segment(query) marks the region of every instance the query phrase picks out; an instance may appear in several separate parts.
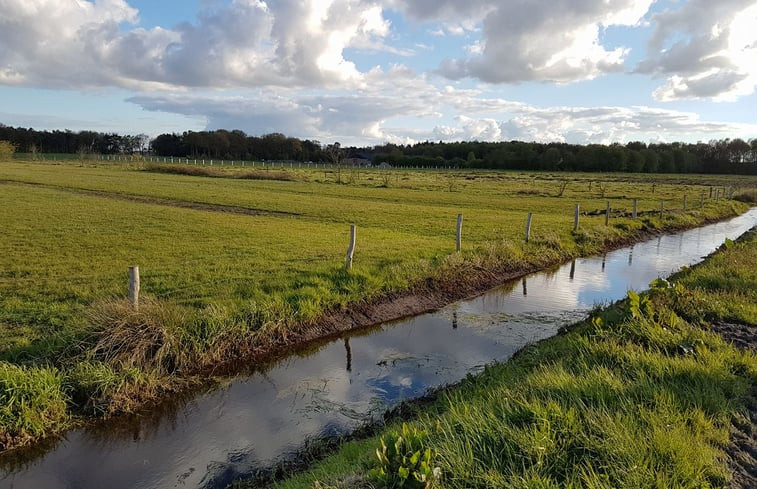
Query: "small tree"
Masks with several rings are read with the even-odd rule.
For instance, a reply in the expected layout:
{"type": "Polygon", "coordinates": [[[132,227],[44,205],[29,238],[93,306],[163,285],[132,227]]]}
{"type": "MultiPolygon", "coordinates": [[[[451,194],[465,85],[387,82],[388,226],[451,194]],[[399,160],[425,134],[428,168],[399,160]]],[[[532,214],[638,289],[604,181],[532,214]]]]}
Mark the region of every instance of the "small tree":
{"type": "Polygon", "coordinates": [[[336,166],[337,172],[337,179],[338,183],[342,184],[341,175],[342,164],[345,157],[345,154],[339,142],[335,142],[334,144],[329,145],[325,148],[324,152],[331,162],[336,166]]]}
{"type": "Polygon", "coordinates": [[[16,151],[16,147],[11,142],[7,141],[0,141],[0,159],[10,159],[16,151]]]}

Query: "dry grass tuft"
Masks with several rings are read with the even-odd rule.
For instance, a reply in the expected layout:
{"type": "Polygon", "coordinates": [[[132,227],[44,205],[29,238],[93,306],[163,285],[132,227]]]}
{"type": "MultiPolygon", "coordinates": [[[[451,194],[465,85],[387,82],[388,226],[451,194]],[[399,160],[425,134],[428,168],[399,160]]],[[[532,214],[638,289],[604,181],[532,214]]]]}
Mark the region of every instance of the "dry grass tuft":
{"type": "Polygon", "coordinates": [[[746,203],[753,204],[757,203],[757,189],[746,189],[748,190],[743,190],[736,193],[733,198],[735,200],[746,203]]]}
{"type": "Polygon", "coordinates": [[[222,177],[226,175],[222,171],[202,166],[185,166],[158,164],[145,164],[143,168],[147,171],[158,173],[177,174],[195,176],[218,177],[222,177]]]}
{"type": "Polygon", "coordinates": [[[195,176],[199,176],[217,178],[229,178],[259,180],[294,181],[300,180],[294,174],[284,171],[270,170],[234,171],[230,171],[202,166],[168,165],[163,164],[145,164],[143,169],[150,172],[176,174],[195,176]]]}
{"type": "Polygon", "coordinates": [[[133,309],[127,300],[112,300],[101,302],[91,310],[89,319],[94,326],[96,340],[92,352],[93,357],[109,365],[122,369],[136,367],[144,370],[168,373],[187,369],[195,363],[197,352],[195,346],[182,326],[188,323],[188,312],[173,304],[146,299],[141,302],[138,312],[133,309]]]}
{"type": "Polygon", "coordinates": [[[291,181],[297,181],[298,179],[292,174],[285,171],[269,171],[257,170],[255,171],[250,171],[241,173],[235,176],[235,178],[243,179],[262,180],[291,181]]]}

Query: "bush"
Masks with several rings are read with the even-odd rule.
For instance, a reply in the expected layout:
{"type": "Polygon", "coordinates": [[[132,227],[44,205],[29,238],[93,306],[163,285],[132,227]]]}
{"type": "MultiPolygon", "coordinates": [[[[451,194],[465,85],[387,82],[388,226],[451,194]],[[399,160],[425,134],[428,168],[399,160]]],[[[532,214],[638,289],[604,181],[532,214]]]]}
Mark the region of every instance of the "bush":
{"type": "Polygon", "coordinates": [[[0,141],[0,158],[8,158],[12,157],[15,152],[16,148],[11,142],[7,141],[0,141]]]}

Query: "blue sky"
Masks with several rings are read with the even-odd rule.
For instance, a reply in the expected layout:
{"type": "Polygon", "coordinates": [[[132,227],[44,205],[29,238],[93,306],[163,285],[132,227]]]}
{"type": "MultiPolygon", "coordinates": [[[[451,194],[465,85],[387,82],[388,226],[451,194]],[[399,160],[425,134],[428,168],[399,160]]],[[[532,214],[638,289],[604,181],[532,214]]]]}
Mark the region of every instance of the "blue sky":
{"type": "Polygon", "coordinates": [[[757,94],[757,0],[685,1],[623,0],[516,0],[189,0],[177,1],[131,0],[3,0],[0,21],[0,124],[44,129],[94,130],[150,134],[220,128],[241,129],[250,134],[280,132],[297,137],[349,144],[409,143],[426,140],[524,140],[573,142],[692,141],[729,137],[757,138],[757,94]]]}

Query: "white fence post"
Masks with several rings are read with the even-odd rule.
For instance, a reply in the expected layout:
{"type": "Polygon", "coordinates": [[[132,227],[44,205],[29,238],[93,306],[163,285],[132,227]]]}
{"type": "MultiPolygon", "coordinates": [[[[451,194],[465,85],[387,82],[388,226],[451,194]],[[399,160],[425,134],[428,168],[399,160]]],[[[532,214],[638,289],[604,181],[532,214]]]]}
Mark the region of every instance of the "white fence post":
{"type": "Polygon", "coordinates": [[[140,278],[138,266],[130,266],[129,269],[129,299],[132,306],[135,311],[138,311],[139,307],[140,278]]]}
{"type": "Polygon", "coordinates": [[[353,257],[356,244],[356,226],[351,224],[350,233],[350,242],[347,253],[346,262],[346,269],[349,270],[352,268],[353,262],[353,257]]]}
{"type": "Polygon", "coordinates": [[[529,212],[527,218],[525,233],[525,242],[528,243],[530,238],[532,219],[532,213],[529,212]]]}
{"type": "Polygon", "coordinates": [[[457,218],[456,239],[456,250],[458,253],[461,252],[462,232],[463,215],[459,214],[457,218]]]}

